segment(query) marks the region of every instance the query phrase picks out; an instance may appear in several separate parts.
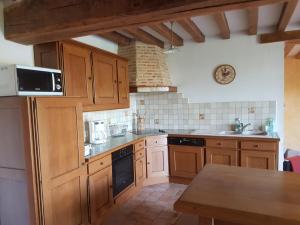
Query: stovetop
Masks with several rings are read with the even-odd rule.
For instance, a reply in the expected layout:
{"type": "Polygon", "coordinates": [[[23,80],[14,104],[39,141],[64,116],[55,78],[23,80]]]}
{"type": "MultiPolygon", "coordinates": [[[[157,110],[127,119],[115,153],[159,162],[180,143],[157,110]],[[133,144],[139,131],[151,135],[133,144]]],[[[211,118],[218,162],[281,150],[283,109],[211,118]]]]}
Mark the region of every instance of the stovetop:
{"type": "Polygon", "coordinates": [[[143,130],[134,130],[130,132],[137,135],[144,135],[155,134],[153,135],[158,134],[165,134],[166,132],[165,130],[159,129],[147,129],[143,130]]]}

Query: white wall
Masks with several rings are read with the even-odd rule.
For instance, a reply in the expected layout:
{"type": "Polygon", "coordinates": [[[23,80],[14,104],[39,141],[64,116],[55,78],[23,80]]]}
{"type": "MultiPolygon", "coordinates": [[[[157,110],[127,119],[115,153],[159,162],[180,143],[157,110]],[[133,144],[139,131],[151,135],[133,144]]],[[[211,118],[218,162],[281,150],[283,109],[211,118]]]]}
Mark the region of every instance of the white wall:
{"type": "Polygon", "coordinates": [[[229,40],[209,39],[203,44],[187,43],[177,52],[168,56],[167,61],[173,84],[178,87],[178,92],[183,93],[192,102],[220,102],[243,101],[264,101],[269,100],[277,102],[277,129],[280,136],[283,140],[284,135],[283,131],[284,123],[283,115],[284,103],[284,47],[283,43],[267,44],[257,44],[256,37],[244,35],[234,36],[229,40]],[[216,67],[221,64],[230,64],[235,67],[237,75],[235,81],[228,85],[223,86],[218,84],[214,81],[213,74],[216,67]]]}
{"type": "Polygon", "coordinates": [[[16,64],[29,65],[33,65],[34,62],[33,57],[33,50],[32,46],[26,46],[18,44],[5,40],[3,33],[4,28],[3,21],[4,23],[3,12],[3,2],[0,1],[0,63],[3,64],[16,64]]]}
{"type": "MultiPolygon", "coordinates": [[[[0,0],[0,64],[12,64],[33,65],[34,63],[33,50],[33,46],[27,46],[19,44],[9,41],[5,40],[4,35],[4,29],[3,6],[3,2],[0,0]]],[[[117,53],[118,46],[111,42],[101,38],[94,36],[87,36],[74,39],[90,45],[115,53],[117,53]]]]}

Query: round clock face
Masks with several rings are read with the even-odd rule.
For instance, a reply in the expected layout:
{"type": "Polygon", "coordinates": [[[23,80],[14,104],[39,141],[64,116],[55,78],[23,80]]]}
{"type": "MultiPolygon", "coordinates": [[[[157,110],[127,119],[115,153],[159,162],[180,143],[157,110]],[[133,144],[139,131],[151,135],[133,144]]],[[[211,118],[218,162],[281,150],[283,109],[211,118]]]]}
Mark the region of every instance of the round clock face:
{"type": "Polygon", "coordinates": [[[218,83],[223,85],[231,83],[235,78],[236,74],[235,69],[230,65],[221,65],[216,68],[214,76],[215,79],[218,83]]]}

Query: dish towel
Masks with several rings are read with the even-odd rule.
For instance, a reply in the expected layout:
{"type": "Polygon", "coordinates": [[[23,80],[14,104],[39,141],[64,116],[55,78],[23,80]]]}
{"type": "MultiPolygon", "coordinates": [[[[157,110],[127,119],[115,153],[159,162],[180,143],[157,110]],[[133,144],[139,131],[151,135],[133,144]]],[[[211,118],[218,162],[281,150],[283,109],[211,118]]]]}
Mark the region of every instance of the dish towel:
{"type": "Polygon", "coordinates": [[[300,173],[300,156],[293,156],[295,157],[291,157],[287,159],[290,160],[291,163],[293,168],[293,172],[300,173]]]}

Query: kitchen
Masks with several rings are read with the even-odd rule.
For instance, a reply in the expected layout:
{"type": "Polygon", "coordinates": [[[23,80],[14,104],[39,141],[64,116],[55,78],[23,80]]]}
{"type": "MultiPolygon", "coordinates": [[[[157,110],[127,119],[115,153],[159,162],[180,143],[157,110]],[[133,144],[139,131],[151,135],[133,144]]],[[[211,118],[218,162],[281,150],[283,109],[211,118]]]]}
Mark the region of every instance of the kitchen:
{"type": "MultiPolygon", "coordinates": [[[[151,188],[161,190],[176,189],[176,193],[182,193],[203,168],[210,164],[220,164],[245,168],[256,168],[273,170],[282,170],[284,158],[284,41],[265,44],[258,43],[257,37],[246,34],[249,20],[244,19],[244,25],[238,24],[237,20],[245,10],[225,11],[228,20],[227,33],[215,24],[211,15],[201,16],[197,21],[203,32],[184,31],[184,22],[167,23],[163,26],[152,26],[154,31],[168,30],[170,35],[161,32],[153,39],[154,33],[147,28],[136,32],[119,33],[119,40],[104,33],[99,36],[86,36],[68,40],[60,38],[27,46],[6,40],[2,34],[0,44],[0,64],[15,64],[48,68],[53,74],[61,70],[63,82],[55,85],[61,85],[64,91],[57,90],[63,97],[1,97],[1,141],[7,149],[1,149],[0,166],[1,170],[0,219],[1,225],[34,224],[101,224],[107,219],[114,219],[111,213],[121,213],[117,210],[151,188]],[[145,31],[152,33],[152,38],[145,38],[145,31]],[[207,35],[205,44],[203,34],[207,35]],[[12,211],[20,216],[14,217],[12,211]],[[223,76],[224,71],[230,75],[223,76]],[[160,44],[165,42],[165,48],[160,44]]],[[[283,8],[281,3],[259,6],[260,21],[268,14],[275,25],[283,8]]],[[[30,34],[21,38],[11,35],[10,39],[20,43],[31,43],[30,34]]],[[[137,219],[131,224],[161,224],[153,218],[146,221],[137,219]]],[[[290,24],[296,24],[300,6],[296,4],[290,24]]],[[[272,28],[265,24],[259,24],[263,33],[272,28]]],[[[5,91],[6,86],[2,86],[0,90],[5,91]]],[[[41,69],[34,68],[39,74],[41,69]]],[[[191,224],[183,220],[182,224],[191,224]]],[[[165,219],[164,224],[171,223],[165,219]]],[[[174,203],[176,195],[170,205],[174,203]]]]}

